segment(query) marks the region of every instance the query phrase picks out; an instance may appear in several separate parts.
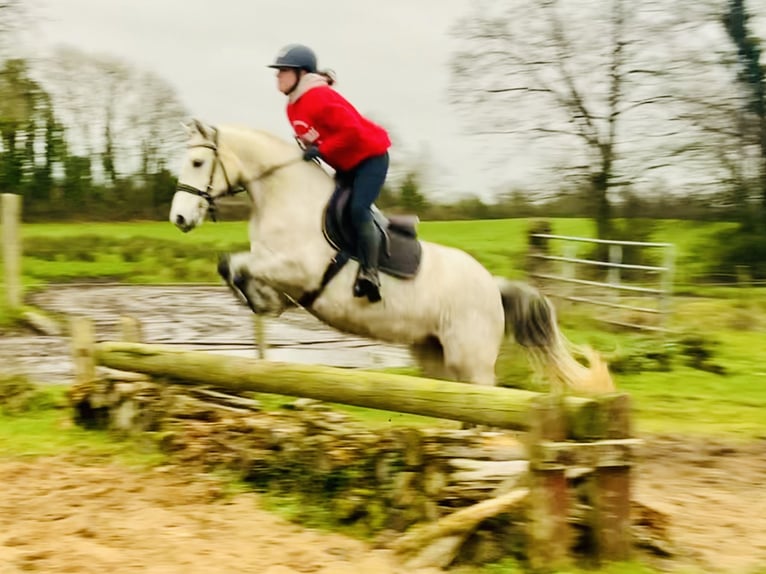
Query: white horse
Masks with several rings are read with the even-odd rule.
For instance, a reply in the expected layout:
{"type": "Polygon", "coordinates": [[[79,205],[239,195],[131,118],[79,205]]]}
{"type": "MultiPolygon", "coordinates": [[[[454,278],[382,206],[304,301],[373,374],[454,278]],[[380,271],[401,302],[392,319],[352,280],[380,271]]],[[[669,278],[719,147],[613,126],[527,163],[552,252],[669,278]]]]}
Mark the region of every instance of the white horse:
{"type": "Polygon", "coordinates": [[[317,164],[303,161],[298,147],[267,133],[231,126],[213,128],[195,120],[189,131],[189,140],[169,218],[184,233],[196,228],[215,207],[215,199],[245,189],[252,200],[252,213],[249,224],[250,251],[229,255],[220,261],[218,270],[235,293],[257,314],[277,314],[300,301],[316,317],[339,330],[388,342],[408,344],[426,376],[487,385],[495,385],[495,363],[505,334],[511,334],[527,350],[533,366],[557,389],[565,387],[581,392],[603,392],[614,388],[607,368],[595,352],[571,346],[557,327],[555,311],[548,299],[530,285],[495,278],[475,259],[461,250],[423,241],[420,268],[413,278],[403,279],[381,274],[382,301],[374,303],[352,295],[358,264],[349,262],[325,286],[323,278],[337,251],[323,236],[323,212],[334,190],[334,179],[317,164]],[[571,352],[584,353],[590,366],[586,367],[577,361],[571,352]]]}

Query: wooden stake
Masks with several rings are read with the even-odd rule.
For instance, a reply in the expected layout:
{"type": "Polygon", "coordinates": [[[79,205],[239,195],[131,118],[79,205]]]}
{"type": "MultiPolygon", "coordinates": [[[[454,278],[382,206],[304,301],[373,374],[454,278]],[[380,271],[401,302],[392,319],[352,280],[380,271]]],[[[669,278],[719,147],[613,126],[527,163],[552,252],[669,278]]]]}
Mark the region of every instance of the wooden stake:
{"type": "Polygon", "coordinates": [[[6,303],[10,309],[18,309],[21,305],[21,267],[20,263],[21,257],[21,250],[20,227],[22,201],[20,195],[7,193],[2,193],[2,253],[4,268],[4,278],[6,294],[6,303]]]}
{"type": "Polygon", "coordinates": [[[530,410],[530,431],[528,435],[530,460],[530,482],[528,528],[528,560],[533,570],[552,569],[566,566],[569,562],[569,552],[572,538],[568,520],[570,500],[564,465],[543,464],[541,453],[541,444],[550,441],[561,441],[566,439],[565,419],[562,399],[551,396],[544,396],[537,399],[530,410]]]}
{"type": "Polygon", "coordinates": [[[120,328],[122,337],[122,341],[127,342],[138,343],[142,342],[142,327],[140,321],[130,316],[124,315],[120,317],[120,328]]]}
{"type": "Polygon", "coordinates": [[[78,384],[86,384],[92,382],[96,377],[94,348],[95,344],[93,324],[89,318],[85,317],[74,317],[71,321],[72,347],[72,354],[75,370],[75,382],[78,384]]]}
{"type": "Polygon", "coordinates": [[[257,354],[258,359],[265,359],[268,343],[266,339],[264,319],[261,315],[254,315],[254,331],[257,354]]]}
{"type": "MultiPolygon", "coordinates": [[[[613,462],[605,461],[596,467],[591,486],[591,500],[593,513],[591,522],[597,557],[600,561],[624,561],[629,559],[631,551],[630,524],[630,461],[618,460],[613,462]]],[[[625,439],[631,436],[630,409],[629,395],[613,395],[599,399],[605,422],[604,439],[625,439]]]]}

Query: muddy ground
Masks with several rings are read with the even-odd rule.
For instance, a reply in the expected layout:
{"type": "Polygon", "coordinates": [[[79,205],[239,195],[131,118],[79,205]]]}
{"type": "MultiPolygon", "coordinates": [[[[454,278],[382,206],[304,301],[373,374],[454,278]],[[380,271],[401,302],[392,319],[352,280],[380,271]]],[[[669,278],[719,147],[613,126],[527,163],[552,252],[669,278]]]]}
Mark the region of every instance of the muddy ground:
{"type": "MultiPolygon", "coordinates": [[[[87,316],[94,319],[96,334],[99,341],[118,338],[118,322],[120,315],[128,315],[141,320],[144,342],[179,345],[189,349],[256,357],[253,314],[236,300],[226,287],[95,285],[58,286],[31,296],[29,302],[65,323],[68,316],[87,316]]],[[[292,310],[275,319],[269,318],[264,320],[268,345],[267,358],[271,360],[349,367],[379,368],[410,365],[412,360],[406,347],[378,344],[363,338],[346,335],[328,328],[304,311],[292,310]]],[[[18,334],[11,337],[0,337],[0,365],[26,373],[36,381],[47,383],[64,383],[72,380],[73,374],[68,340],[64,337],[18,334]]]]}
{"type": "MultiPolygon", "coordinates": [[[[88,466],[69,460],[0,461],[0,574],[21,572],[132,573],[256,572],[267,574],[314,573],[326,574],[406,572],[386,553],[349,538],[315,532],[290,524],[258,508],[257,495],[244,494],[222,499],[217,485],[204,477],[184,476],[176,469],[140,473],[119,467],[88,466]]],[[[673,556],[650,558],[654,565],[669,571],[692,566],[699,572],[725,572],[740,574],[766,570],[766,440],[743,444],[678,436],[645,436],[635,471],[634,497],[660,511],[667,518],[673,556]]],[[[141,318],[147,342],[179,343],[216,352],[252,354],[253,328],[249,313],[237,305],[223,288],[100,287],[64,287],[35,295],[33,303],[56,314],[85,314],[95,318],[99,339],[114,337],[116,317],[122,312],[141,318]]],[[[406,349],[375,344],[328,330],[297,311],[267,325],[271,359],[353,366],[390,366],[410,364],[406,349]]],[[[63,382],[72,379],[67,344],[63,338],[21,335],[0,339],[0,365],[27,371],[36,381],[63,382]]]]}

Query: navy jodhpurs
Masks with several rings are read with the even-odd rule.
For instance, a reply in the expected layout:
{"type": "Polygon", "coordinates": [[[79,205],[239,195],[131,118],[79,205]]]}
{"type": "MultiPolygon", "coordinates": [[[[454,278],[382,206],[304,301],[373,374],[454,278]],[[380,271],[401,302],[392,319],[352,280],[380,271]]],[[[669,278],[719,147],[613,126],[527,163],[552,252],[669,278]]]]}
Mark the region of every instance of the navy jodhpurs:
{"type": "Polygon", "coordinates": [[[379,195],[385,182],[389,165],[389,157],[387,152],[383,154],[365,159],[349,171],[336,171],[336,178],[341,185],[350,186],[352,190],[350,201],[350,213],[352,224],[356,230],[372,219],[371,207],[379,195]]]}

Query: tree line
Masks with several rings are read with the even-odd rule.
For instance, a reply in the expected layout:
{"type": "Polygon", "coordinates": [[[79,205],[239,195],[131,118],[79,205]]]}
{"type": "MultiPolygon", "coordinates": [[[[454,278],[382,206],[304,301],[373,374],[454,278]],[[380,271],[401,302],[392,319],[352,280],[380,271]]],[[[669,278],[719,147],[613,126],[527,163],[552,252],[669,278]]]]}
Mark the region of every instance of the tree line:
{"type": "Polygon", "coordinates": [[[172,88],[160,77],[110,57],[89,55],[73,49],[60,49],[52,57],[33,63],[23,58],[6,58],[0,67],[0,190],[20,194],[25,197],[25,214],[32,219],[91,218],[121,219],[164,216],[175,186],[171,162],[182,140],[179,123],[188,114],[172,88]]]}

